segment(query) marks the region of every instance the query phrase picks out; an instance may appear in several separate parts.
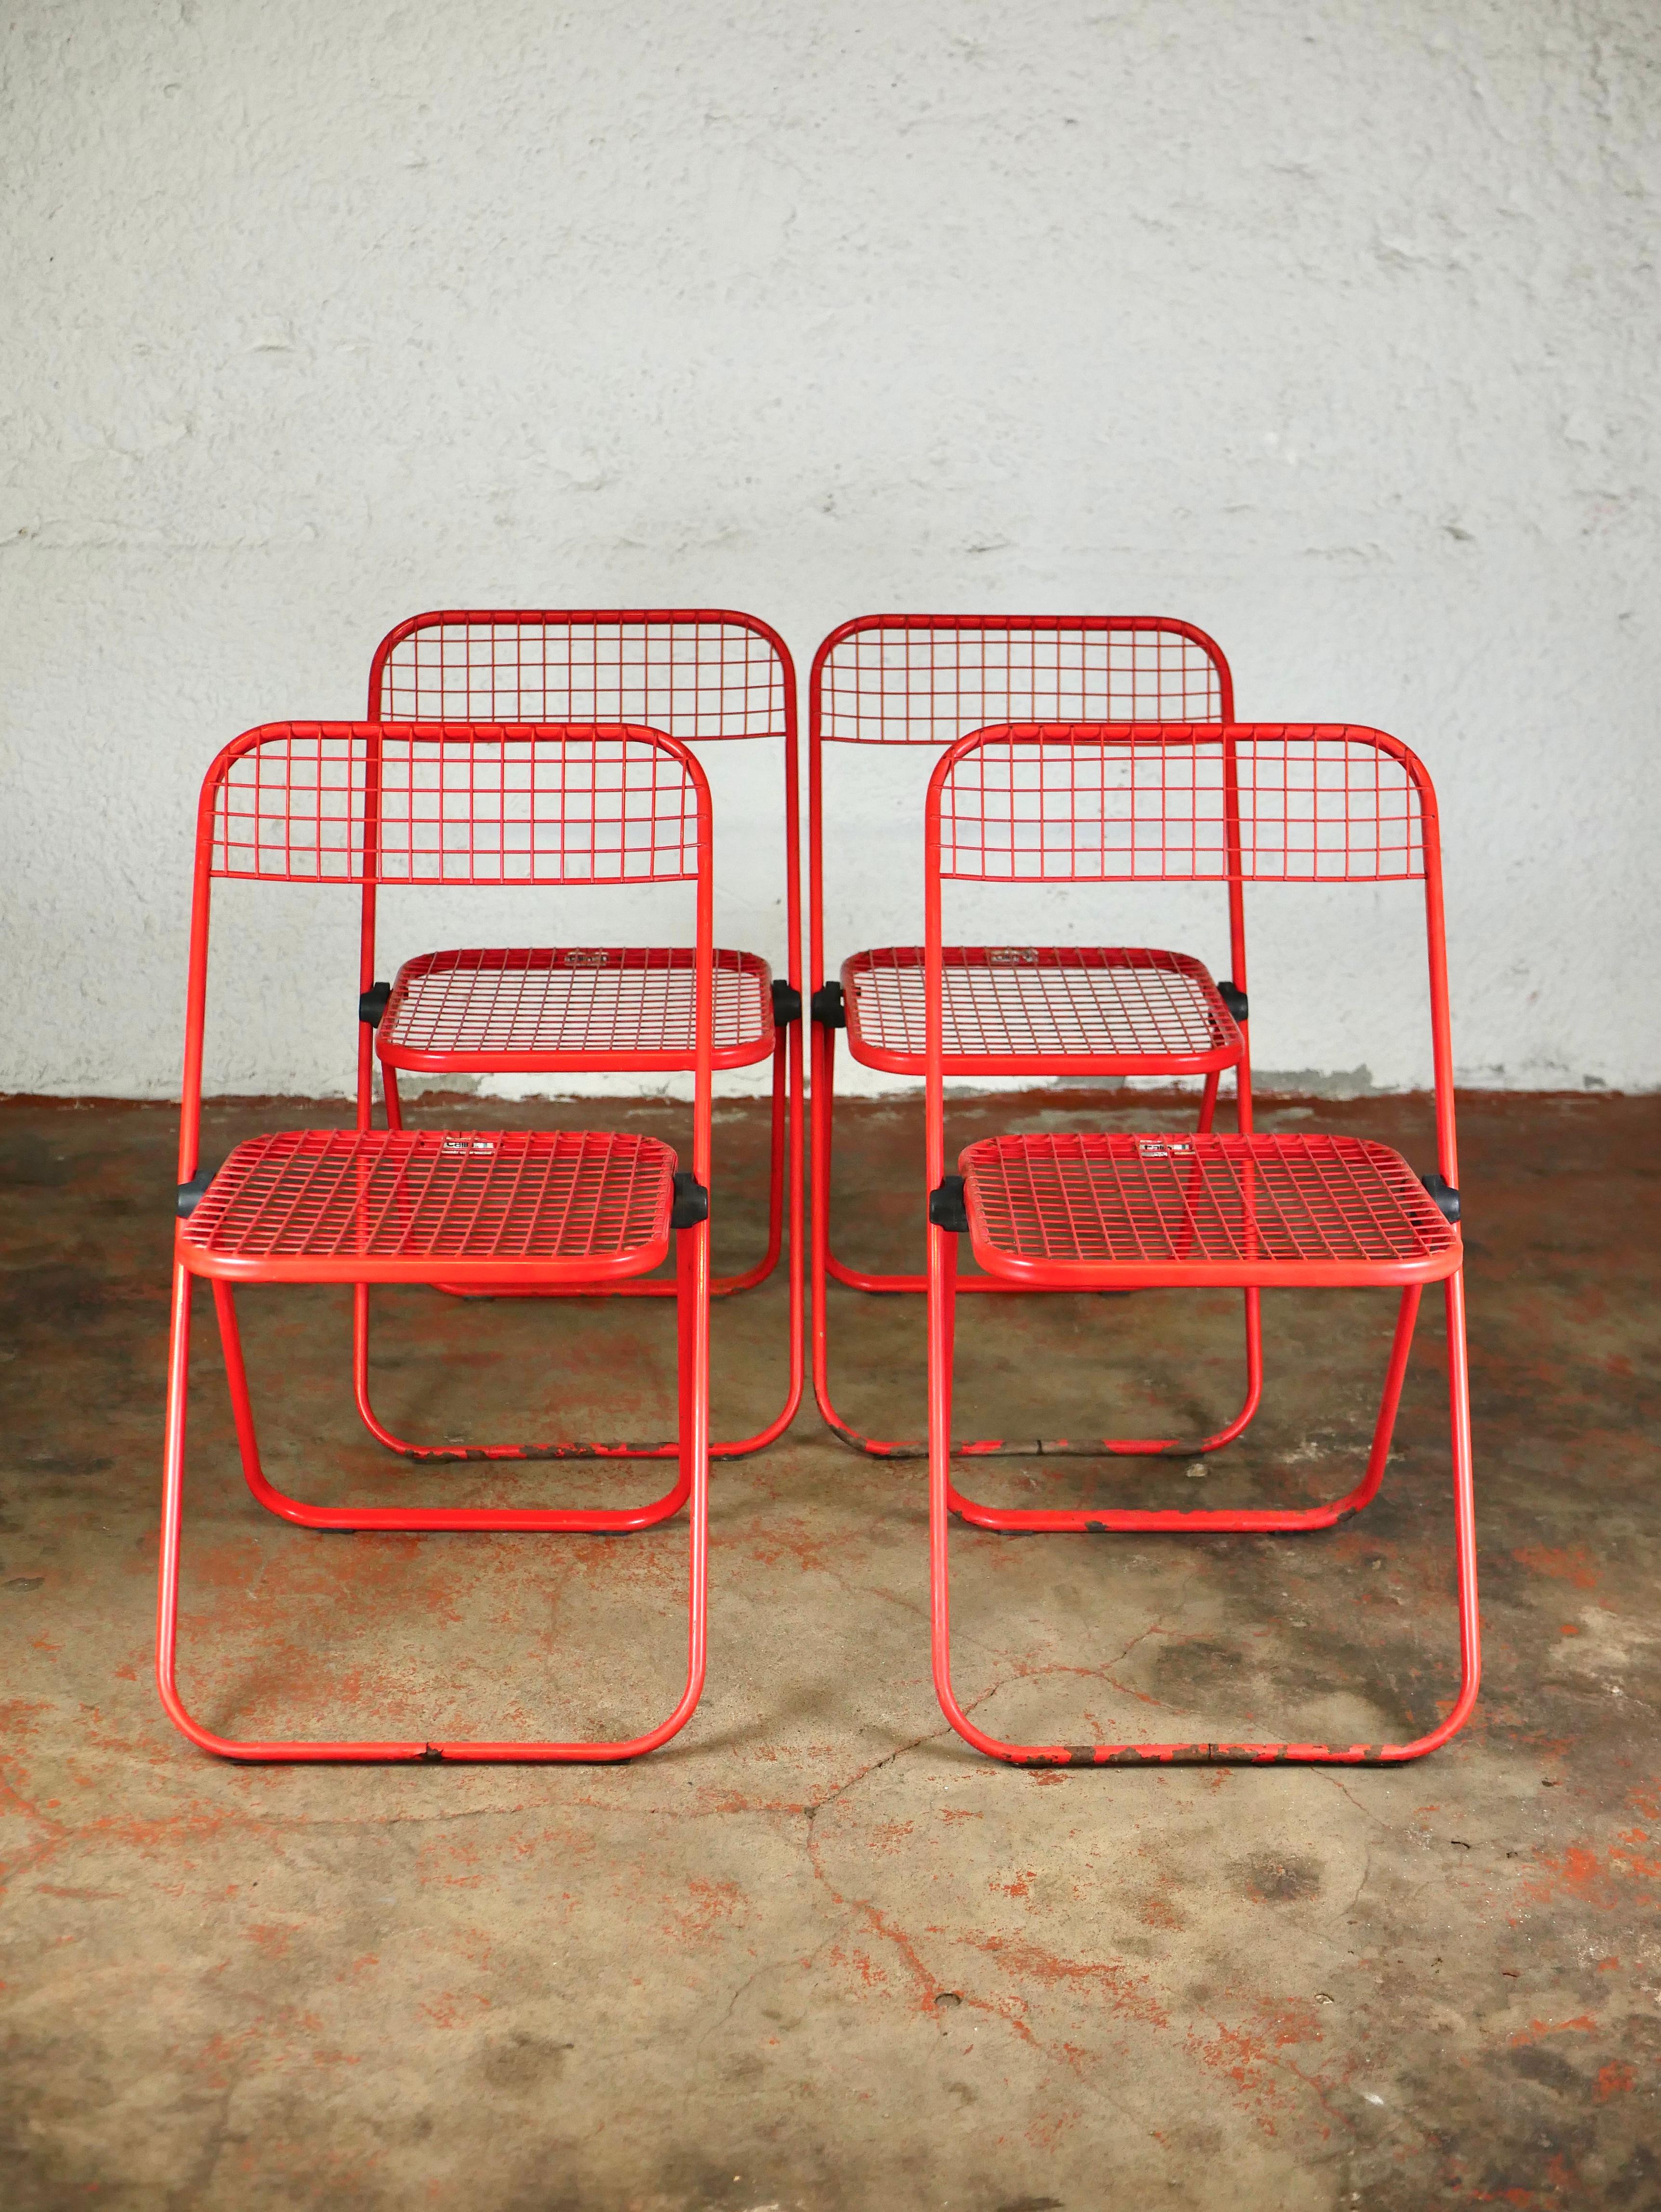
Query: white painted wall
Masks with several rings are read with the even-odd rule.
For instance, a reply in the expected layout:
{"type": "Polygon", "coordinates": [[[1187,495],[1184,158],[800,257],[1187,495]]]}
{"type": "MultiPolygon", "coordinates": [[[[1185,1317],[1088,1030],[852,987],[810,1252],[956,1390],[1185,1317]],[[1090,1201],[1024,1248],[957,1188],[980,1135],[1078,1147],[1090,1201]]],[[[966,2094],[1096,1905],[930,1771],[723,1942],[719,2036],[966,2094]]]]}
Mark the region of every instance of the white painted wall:
{"type": "MultiPolygon", "coordinates": [[[[9,970],[0,1086],[161,1097],[177,1087],[192,809],[201,769],[224,738],[263,718],[358,711],[370,647],[394,618],[429,604],[706,602],[750,607],[781,624],[804,662],[832,621],[871,606],[1175,611],[1205,624],[1232,655],[1243,713],[1368,720],[1412,742],[1438,775],[1448,826],[1457,1048],[1470,1080],[1530,1087],[1661,1082],[1652,855],[1661,818],[1656,452],[1661,15],[1651,0],[650,0],[558,7],[542,0],[16,0],[3,36],[0,556],[9,970]]],[[[1255,900],[1254,1042],[1261,1066],[1423,1079],[1422,984],[1410,906],[1388,894],[1283,891],[1255,900]]],[[[343,896],[259,890],[227,896],[210,1085],[244,1091],[341,1089],[353,1049],[351,917],[343,896]]],[[[876,777],[845,783],[838,950],[914,930],[912,866],[876,777]]],[[[777,954],[771,762],[735,754],[724,819],[722,935],[777,954]]],[[[487,933],[452,900],[391,921],[392,954],[487,933]]],[[[1214,900],[1168,918],[1194,950],[1221,953],[1214,900]]],[[[1127,893],[1103,913],[1113,936],[1160,938],[1127,893]]],[[[598,899],[569,933],[628,933],[598,899]]],[[[509,899],[502,934],[539,937],[509,899]]]]}

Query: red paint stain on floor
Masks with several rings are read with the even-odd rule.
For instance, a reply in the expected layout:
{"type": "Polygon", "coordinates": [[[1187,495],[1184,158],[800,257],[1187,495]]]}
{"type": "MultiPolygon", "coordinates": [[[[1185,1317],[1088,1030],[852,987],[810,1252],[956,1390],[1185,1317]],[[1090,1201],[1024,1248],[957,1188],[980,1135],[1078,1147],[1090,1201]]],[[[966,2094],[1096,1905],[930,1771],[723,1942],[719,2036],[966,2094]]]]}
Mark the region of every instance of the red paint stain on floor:
{"type": "Polygon", "coordinates": [[[1116,1962],[1082,1960],[1062,1957],[1029,1940],[965,1932],[961,1939],[994,1960],[1019,1982],[1055,1990],[1070,1987],[1088,1990],[1101,1998],[1114,2014],[1159,2027],[1169,2026],[1169,2014],[1148,1988],[1148,1976],[1133,1974],[1116,1962]]]}
{"type": "Polygon", "coordinates": [[[1615,1844],[1601,1852],[1588,1845],[1570,1845],[1563,1853],[1538,1853],[1535,1870],[1521,1885],[1523,1897],[1534,1903],[1550,1906],[1572,1902],[1597,1911],[1631,1910],[1634,1905],[1653,1910],[1659,1901],[1648,1887],[1661,1878],[1661,1862],[1632,1847],[1634,1840],[1647,1843],[1648,1838],[1640,1831],[1628,1832],[1615,1844]]]}
{"type": "Polygon", "coordinates": [[[1594,2095],[1599,2103],[1607,2102],[1615,2096],[1628,2093],[1634,2088],[1635,2077],[1632,2068],[1618,2061],[1607,2062],[1599,2069],[1594,2095]]]}
{"type": "Polygon", "coordinates": [[[1590,2015],[1583,2014],[1567,2020],[1554,2022],[1537,2019],[1531,2021],[1527,2027],[1514,2033],[1509,2039],[1509,2047],[1517,2048],[1530,2045],[1548,2035],[1572,2033],[1594,2034],[1598,2032],[1598,2025],[1590,2015]]]}
{"type": "Polygon", "coordinates": [[[1596,1588],[1599,1577],[1585,1547],[1554,1547],[1536,1546],[1515,1549],[1511,1555],[1519,1565],[1549,1579],[1567,1583],[1579,1589],[1596,1588]]]}
{"type": "Polygon", "coordinates": [[[714,1939],[740,1914],[744,1902],[738,1886],[731,1881],[691,1877],[685,1885],[689,1902],[684,1907],[671,1909],[670,1921],[682,1942],[703,1942],[714,1939]]]}

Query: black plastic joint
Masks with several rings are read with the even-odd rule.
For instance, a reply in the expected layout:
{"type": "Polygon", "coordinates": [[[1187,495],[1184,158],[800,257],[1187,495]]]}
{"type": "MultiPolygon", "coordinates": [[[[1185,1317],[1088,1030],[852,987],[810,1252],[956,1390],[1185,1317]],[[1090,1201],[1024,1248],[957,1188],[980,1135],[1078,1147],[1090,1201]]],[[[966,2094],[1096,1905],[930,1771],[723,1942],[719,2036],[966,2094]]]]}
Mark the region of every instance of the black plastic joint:
{"type": "Polygon", "coordinates": [[[960,1175],[947,1175],[929,1195],[928,1218],[932,1225],[952,1233],[967,1233],[969,1224],[966,1207],[964,1178],[960,1175]]]}
{"type": "Polygon", "coordinates": [[[709,1194],[707,1188],[699,1182],[695,1174],[688,1170],[676,1172],[673,1177],[674,1197],[671,1214],[671,1226],[677,1230],[689,1228],[707,1220],[709,1213],[709,1194]]]}
{"type": "Polygon", "coordinates": [[[375,981],[370,988],[361,994],[358,1005],[358,1018],[365,1024],[377,1029],[386,1012],[392,993],[392,985],[385,981],[375,981]]]}
{"type": "Polygon", "coordinates": [[[830,1029],[845,1029],[846,1020],[843,989],[840,981],[828,981],[812,993],[811,1008],[812,1020],[830,1029]]]}
{"type": "Polygon", "coordinates": [[[799,990],[785,981],[774,981],[771,985],[772,1018],[776,1028],[782,1028],[800,1021],[802,1010],[802,999],[799,990]]]}
{"type": "Polygon", "coordinates": [[[1217,984],[1218,994],[1231,1016],[1237,1024],[1247,1022],[1249,1017],[1249,995],[1229,980],[1223,980],[1217,984]]]}
{"type": "Polygon", "coordinates": [[[212,1180],[215,1170],[200,1168],[196,1176],[188,1182],[177,1185],[176,1210],[179,1218],[189,1218],[206,1193],[212,1180]]]}
{"type": "Polygon", "coordinates": [[[1438,1172],[1421,1176],[1421,1180],[1438,1209],[1451,1224],[1457,1224],[1461,1218],[1461,1201],[1459,1190],[1450,1185],[1438,1172]]]}

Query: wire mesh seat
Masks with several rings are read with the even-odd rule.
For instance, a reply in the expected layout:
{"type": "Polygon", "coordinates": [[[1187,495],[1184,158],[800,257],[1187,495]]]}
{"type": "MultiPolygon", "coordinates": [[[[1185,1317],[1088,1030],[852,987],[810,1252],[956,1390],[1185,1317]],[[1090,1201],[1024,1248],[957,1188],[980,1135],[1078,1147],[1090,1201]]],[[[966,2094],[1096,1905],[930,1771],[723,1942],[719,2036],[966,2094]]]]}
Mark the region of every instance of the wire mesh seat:
{"type": "Polygon", "coordinates": [[[663,1262],[669,1248],[675,1153],[656,1139],[595,1133],[435,1132],[307,1132],[261,1136],[236,1146],[180,1227],[180,1256],[192,1273],[234,1281],[429,1281],[435,1266],[483,1283],[511,1277],[529,1264],[580,1280],[641,1273],[663,1262]]]}
{"type": "MultiPolygon", "coordinates": [[[[802,1110],[795,678],[787,647],[770,626],[731,610],[479,610],[432,611],[400,622],[377,647],[369,675],[368,717],[376,721],[636,722],[687,743],[777,738],[783,748],[785,907],[788,980],[752,951],[716,951],[714,1068],[722,1071],[773,1062],[766,1250],[754,1265],[712,1281],[714,1296],[738,1294],[766,1281],[780,1261],[789,1215],[789,1339],[785,1405],[755,1434],[712,1446],[721,1458],[759,1449],[789,1425],[803,1386],[801,1170],[793,1135],[802,1110]]],[[[374,981],[379,919],[374,884],[366,884],[362,908],[359,1125],[368,1127],[377,1063],[389,1127],[402,1127],[399,1073],[460,1076],[686,1072],[692,1066],[691,954],[684,946],[546,945],[424,952],[404,963],[390,984],[374,981]]],[[[369,1404],[367,1346],[354,1344],[363,1418],[378,1441],[412,1459],[449,1457],[451,1448],[396,1436],[369,1404]]],[[[484,1446],[496,1458],[612,1455],[615,1447],[565,1441],[484,1446]]],[[[597,1281],[590,1287],[618,1297],[673,1296],[673,1283],[638,1278],[597,1281]]],[[[582,1285],[502,1280],[490,1296],[557,1297],[581,1293],[582,1285]]],[[[672,1443],[630,1446],[631,1455],[672,1457],[672,1443]]],[[[456,1276],[438,1287],[469,1296],[477,1289],[456,1276]]]]}
{"type": "MultiPolygon", "coordinates": [[[[626,949],[586,947],[464,949],[418,956],[399,969],[377,1034],[377,1053],[385,1066],[434,1072],[532,1073],[587,1063],[597,1056],[626,1056],[633,1067],[684,1069],[693,1048],[696,957],[686,948],[626,949]]],[[[776,1043],[770,966],[757,956],[716,948],[714,957],[715,1032],[712,1063],[717,1070],[751,1065],[772,1057],[776,1043]]]]}
{"type": "Polygon", "coordinates": [[[640,726],[270,724],[234,740],[210,768],[198,809],[171,1322],[156,1668],[163,1706],[192,1743],[227,1758],[289,1761],[626,1759],[656,1747],[684,1726],[701,1697],[706,1653],[709,1164],[715,995],[709,790],[699,764],[677,739],[640,726]],[[694,1075],[691,1167],[659,1140],[628,1133],[499,1130],[307,1129],[266,1133],[240,1144],[215,1171],[199,1166],[210,914],[215,882],[351,885],[455,882],[599,885],[681,882],[692,886],[696,943],[675,975],[694,1075]],[[237,1740],[196,1719],[182,1700],[176,1677],[192,1287],[198,1276],[211,1285],[244,1478],[258,1503],[295,1527],[332,1531],[628,1531],[653,1528],[690,1504],[687,1674],[666,1718],[628,1739],[522,1741],[237,1740]],[[353,1291],[356,1395],[367,1419],[368,1295],[372,1284],[451,1281],[483,1292],[527,1283],[587,1291],[642,1276],[673,1253],[678,1410],[674,1486],[646,1504],[605,1509],[318,1505],[277,1489],[262,1465],[235,1302],[239,1289],[271,1285],[349,1284],[353,1291]]]}
{"type": "MultiPolygon", "coordinates": [[[[943,1057],[952,1075],[1000,1074],[1019,1060],[1026,1073],[1075,1073],[1080,1061],[1134,1059],[1141,1073],[1207,1075],[1237,1063],[1244,1048],[1239,1029],[1203,963],[1185,955],[1149,949],[1036,946],[943,947],[943,1057]]],[[[841,976],[849,1049],[866,1064],[919,1077],[925,1073],[923,948],[905,946],[867,950],[844,961],[841,976]]]]}
{"type": "Polygon", "coordinates": [[[1060,1133],[987,1139],[960,1155],[970,1245],[978,1263],[1008,1284],[1082,1290],[1250,1283],[1263,1287],[1401,1285],[1443,1279],[1460,1264],[1460,1239],[1404,1158],[1383,1144],[1341,1137],[1060,1133]]]}
{"type": "Polygon", "coordinates": [[[977,1749],[1020,1764],[1256,1761],[1389,1764],[1418,1757],[1447,1741],[1472,1711],[1481,1675],[1473,1489],[1458,1184],[1438,818],[1429,775],[1406,747],[1379,732],[1345,726],[1034,724],[988,728],[955,742],[934,770],[925,817],[923,1018],[927,1112],[931,1633],[935,1688],[950,1725],[977,1749]],[[1390,1146],[1345,1135],[1109,1133],[1013,1134],[977,1140],[944,1172],[950,957],[944,946],[943,890],[946,883],[1123,883],[1218,880],[1258,884],[1422,883],[1428,956],[1438,1167],[1421,1177],[1390,1146]],[[1438,1721],[1406,1741],[1340,1745],[1305,1742],[1027,1743],[991,1734],[959,1699],[952,1674],[948,1529],[953,1514],[982,1528],[1019,1533],[1104,1531],[1288,1534],[1329,1527],[1368,1504],[1383,1480],[1424,1285],[1441,1282],[1445,1310],[1461,1681],[1438,1721]],[[1306,1509],[994,1508],[964,1494],[954,1481],[952,1421],[958,1243],[962,1237],[1001,1291],[1241,1288],[1255,1340],[1262,1291],[1390,1287],[1399,1294],[1396,1327],[1365,1473],[1339,1499],[1306,1509]]]}
{"type": "MultiPolygon", "coordinates": [[[[826,979],[825,769],[831,745],[942,747],[981,727],[1010,722],[1065,720],[1232,723],[1232,678],[1220,648],[1195,626],[1161,617],[879,616],[856,618],[831,632],[816,653],[809,687],[810,971],[812,977],[812,1226],[813,1381],[822,1414],[845,1443],[879,1455],[924,1456],[923,1438],[881,1439],[861,1432],[837,1409],[830,1386],[828,1282],[868,1292],[923,1292],[926,1276],[855,1267],[832,1251],[830,1225],[837,1030],[856,1062],[894,1074],[923,1076],[923,951],[911,944],[862,949],[843,960],[837,983],[826,979]]],[[[1080,1085],[1131,1076],[1202,1081],[1197,1127],[1212,1128],[1222,1075],[1233,1070],[1241,1129],[1251,1127],[1244,935],[1238,880],[1225,878],[1232,973],[1220,984],[1198,958],[1148,947],[960,945],[943,948],[945,1072],[952,1078],[1063,1078],[1080,1085]]],[[[1191,1442],[1047,1439],[1044,1449],[1068,1455],[1219,1449],[1250,1423],[1262,1392],[1255,1324],[1247,1311],[1244,1395],[1238,1414],[1216,1432],[1191,1442]]],[[[993,1455],[1020,1449],[1001,1439],[980,1439],[964,1448],[993,1455]]],[[[990,1274],[964,1279],[963,1291],[995,1291],[990,1274]]]]}

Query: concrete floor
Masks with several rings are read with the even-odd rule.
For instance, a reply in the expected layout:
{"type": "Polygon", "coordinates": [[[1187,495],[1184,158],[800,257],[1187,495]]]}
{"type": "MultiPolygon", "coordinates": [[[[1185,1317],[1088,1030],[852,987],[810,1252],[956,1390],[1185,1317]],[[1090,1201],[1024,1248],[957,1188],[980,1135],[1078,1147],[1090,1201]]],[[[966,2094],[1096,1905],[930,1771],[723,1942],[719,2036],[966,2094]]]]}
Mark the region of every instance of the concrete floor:
{"type": "MultiPolygon", "coordinates": [[[[9,1885],[0,1954],[0,2204],[38,2208],[469,2207],[469,2212],[1226,2208],[1661,2206],[1661,1741],[1656,1606],[1657,1100],[1469,1098],[1463,1114],[1488,1680],[1474,1723],[1444,1753],[1402,1771],[1017,1772],[980,1760],[944,1729],[928,1685],[922,1470],[852,1456],[806,1412],[784,1445],[715,1474],[710,1686],[683,1737],[627,1770],[237,1770],[194,1752],[163,1720],[149,1679],[173,1115],[163,1108],[0,1107],[5,1277],[0,1851],[9,1885]]],[[[1455,1680],[1439,1313],[1427,1314],[1384,1494],[1360,1521],[1309,1539],[954,1538],[961,1687],[1001,1733],[1202,1735],[1256,1729],[1372,1741],[1424,1727],[1455,1680]]],[[[628,1539],[321,1537],[267,1519],[241,1489],[207,1312],[198,1329],[181,1677],[202,1715],[228,1729],[425,1734],[635,1726],[665,1708],[680,1652],[684,1529],[628,1539]]],[[[571,1427],[635,1433],[671,1419],[669,1310],[466,1304],[414,1291],[378,1296],[377,1373],[386,1415],[433,1439],[571,1427]]],[[[970,1301],[959,1332],[964,1425],[1202,1420],[1232,1408],[1238,1347],[1232,1297],[970,1301]]],[[[1267,1409],[1226,1466],[1002,1461],[983,1486],[1003,1498],[1312,1498],[1356,1465],[1390,1322],[1386,1299],[1271,1299],[1267,1409]]],[[[645,1492],[647,1469],[403,1470],[356,1426],[341,1296],[271,1290],[243,1301],[272,1474],[318,1498],[617,1498],[645,1492]]],[[[848,1256],[900,1259],[913,1236],[919,1136],[910,1110],[850,1105],[840,1121],[848,1256]]],[[[832,1318],[847,1410],[896,1434],[921,1414],[920,1304],[837,1294],[832,1318]]],[[[782,1300],[772,1289],[716,1313],[716,1421],[758,1422],[781,1382],[782,1300]]],[[[1430,1161],[1422,1101],[1283,1102],[1264,1124],[1367,1129],[1430,1161]]],[[[727,1255],[754,1242],[762,1122],[745,1108],[717,1131],[727,1255]]],[[[958,1133],[1066,1121],[1076,1101],[964,1101],[958,1133]]],[[[252,1128],[309,1117],[294,1100],[214,1112],[207,1158],[252,1128]]],[[[427,1121],[498,1121],[471,1102],[427,1102],[427,1121]]],[[[675,1109],[626,1117],[674,1134],[675,1109]]]]}

